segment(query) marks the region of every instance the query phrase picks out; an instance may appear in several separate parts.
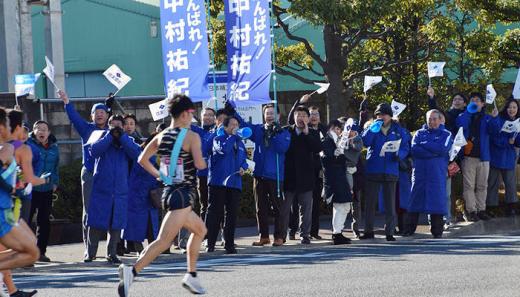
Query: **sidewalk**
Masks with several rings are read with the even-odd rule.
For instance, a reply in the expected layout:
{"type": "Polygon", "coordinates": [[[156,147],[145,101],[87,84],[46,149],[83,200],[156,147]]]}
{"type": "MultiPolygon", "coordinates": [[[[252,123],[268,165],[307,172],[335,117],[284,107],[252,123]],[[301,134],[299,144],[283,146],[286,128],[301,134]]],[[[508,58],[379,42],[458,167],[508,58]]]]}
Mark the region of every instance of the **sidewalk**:
{"type": "MultiPolygon", "coordinates": [[[[106,241],[99,242],[98,259],[92,263],[86,264],[82,263],[84,248],[83,243],[48,246],[47,256],[53,261],[50,263],[45,263],[37,262],[34,268],[29,268],[37,270],[48,268],[54,268],[65,265],[93,265],[107,265],[104,258],[106,253],[106,241]]],[[[486,222],[482,221],[471,223],[461,222],[456,224],[443,234],[443,238],[451,238],[464,236],[495,233],[495,234],[511,232],[520,228],[520,216],[506,218],[496,218],[486,222]]],[[[241,227],[236,229],[236,243],[240,253],[249,253],[266,252],[277,248],[269,247],[251,247],[252,242],[258,239],[257,227],[241,227]]],[[[324,238],[321,240],[313,240],[311,245],[303,246],[299,244],[298,235],[294,241],[288,240],[286,246],[293,248],[305,248],[312,249],[313,246],[320,245],[331,245],[331,224],[330,219],[320,221],[320,235],[324,238]]],[[[423,217],[419,225],[415,236],[405,238],[397,236],[397,242],[402,241],[408,241],[425,238],[432,238],[428,227],[423,217]]],[[[376,238],[375,242],[385,242],[383,226],[384,217],[380,215],[376,217],[376,238]]],[[[183,257],[182,251],[171,248],[172,256],[183,257]]],[[[135,262],[136,256],[126,257],[120,257],[125,262],[135,262]]],[[[357,244],[361,243],[365,244],[374,241],[360,241],[353,238],[353,244],[357,244]]],[[[353,235],[349,228],[344,234],[352,239],[353,235]]],[[[215,255],[222,253],[223,247],[217,246],[215,255]]],[[[204,251],[200,254],[204,257],[204,251]]]]}

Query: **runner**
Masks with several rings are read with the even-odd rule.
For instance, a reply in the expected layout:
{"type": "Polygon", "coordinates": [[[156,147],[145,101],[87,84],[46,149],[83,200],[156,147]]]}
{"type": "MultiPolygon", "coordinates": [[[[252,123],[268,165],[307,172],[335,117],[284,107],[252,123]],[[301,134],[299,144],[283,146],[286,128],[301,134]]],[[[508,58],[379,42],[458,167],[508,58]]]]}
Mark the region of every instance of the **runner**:
{"type": "Polygon", "coordinates": [[[187,249],[187,271],[182,282],[182,286],[194,294],[204,294],[205,290],[201,285],[197,277],[196,266],[201,243],[207,231],[203,221],[192,209],[192,203],[196,193],[196,169],[203,169],[207,167],[202,155],[200,137],[189,129],[195,109],[191,99],[184,95],[176,95],[169,101],[168,111],[173,118],[169,127],[156,136],[146,147],[139,158],[139,162],[150,174],[159,179],[166,185],[163,196],[163,207],[168,211],[165,216],[157,239],[145,248],[134,266],[128,266],[123,264],[119,265],[119,281],[118,292],[120,297],[129,296],[129,289],[135,277],[159,255],[165,250],[169,248],[180,228],[186,228],[192,233],[189,239],[187,249]],[[156,169],[149,160],[156,153],[160,159],[160,170],[156,169]],[[178,165],[170,169],[170,158],[172,163],[178,165]],[[175,142],[180,138],[180,143],[175,142]]]}

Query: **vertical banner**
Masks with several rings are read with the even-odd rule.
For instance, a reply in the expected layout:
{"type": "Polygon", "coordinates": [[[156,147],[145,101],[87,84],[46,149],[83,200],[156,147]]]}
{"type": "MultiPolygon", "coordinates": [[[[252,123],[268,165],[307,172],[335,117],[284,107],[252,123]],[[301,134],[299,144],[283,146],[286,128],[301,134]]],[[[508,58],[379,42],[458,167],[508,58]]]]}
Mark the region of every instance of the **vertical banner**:
{"type": "Polygon", "coordinates": [[[257,105],[267,103],[271,101],[269,96],[271,69],[271,44],[269,10],[269,0],[225,0],[225,16],[227,51],[228,78],[227,95],[230,100],[234,100],[237,106],[257,105]]]}
{"type": "Polygon", "coordinates": [[[206,80],[209,70],[209,58],[207,34],[206,19],[204,0],[161,0],[161,8],[160,13],[161,21],[162,43],[162,55],[164,70],[164,74],[165,90],[168,97],[175,93],[183,93],[188,96],[194,101],[210,100],[210,95],[207,86],[206,80]]]}

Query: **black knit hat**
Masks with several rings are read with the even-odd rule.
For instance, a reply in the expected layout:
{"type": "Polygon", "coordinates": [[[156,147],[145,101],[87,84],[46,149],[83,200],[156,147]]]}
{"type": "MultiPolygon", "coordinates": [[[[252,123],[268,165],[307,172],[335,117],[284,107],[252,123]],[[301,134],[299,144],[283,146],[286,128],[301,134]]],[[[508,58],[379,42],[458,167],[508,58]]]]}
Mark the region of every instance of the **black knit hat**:
{"type": "Polygon", "coordinates": [[[382,103],[378,105],[374,113],[377,117],[378,114],[388,115],[391,117],[393,116],[393,112],[391,106],[387,103],[382,103]]]}

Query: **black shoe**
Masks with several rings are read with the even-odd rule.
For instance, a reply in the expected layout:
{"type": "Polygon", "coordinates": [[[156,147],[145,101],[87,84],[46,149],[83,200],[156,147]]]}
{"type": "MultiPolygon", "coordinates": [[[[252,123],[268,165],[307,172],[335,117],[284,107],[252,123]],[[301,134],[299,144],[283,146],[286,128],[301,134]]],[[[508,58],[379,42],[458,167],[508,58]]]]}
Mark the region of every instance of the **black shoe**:
{"type": "Polygon", "coordinates": [[[368,232],[370,233],[365,233],[361,236],[358,238],[361,240],[370,239],[374,239],[375,237],[373,232],[368,232]]]}
{"type": "Polygon", "coordinates": [[[122,263],[120,259],[116,256],[109,256],[111,257],[106,257],[107,262],[110,264],[116,264],[118,265],[122,263]]]}
{"type": "Polygon", "coordinates": [[[343,235],[344,234],[338,233],[340,234],[333,234],[332,236],[333,244],[336,245],[351,244],[351,240],[343,235]]]}
{"type": "Polygon", "coordinates": [[[41,254],[38,261],[41,262],[51,262],[50,258],[48,258],[45,254],[41,254]]]}
{"type": "Polygon", "coordinates": [[[439,239],[442,238],[442,234],[437,234],[433,235],[434,240],[435,239],[439,239]]]}
{"type": "Polygon", "coordinates": [[[310,238],[308,237],[302,237],[301,240],[301,244],[310,244],[311,242],[310,243],[310,238]]]}
{"type": "Polygon", "coordinates": [[[386,241],[396,241],[395,237],[391,235],[387,235],[386,237],[386,241]]]}
{"type": "Polygon", "coordinates": [[[404,232],[400,235],[403,237],[409,237],[413,235],[415,233],[413,233],[409,231],[402,231],[404,232]]]}
{"type": "Polygon", "coordinates": [[[90,263],[95,259],[92,257],[85,257],[83,261],[85,263],[90,263]]]}
{"type": "Polygon", "coordinates": [[[358,230],[354,230],[353,233],[354,233],[354,237],[358,239],[360,238],[360,232],[358,230]]]}
{"type": "Polygon", "coordinates": [[[311,238],[313,239],[320,240],[324,239],[318,234],[311,234],[311,238]]]}
{"type": "Polygon", "coordinates": [[[214,247],[208,246],[207,248],[206,246],[206,251],[207,253],[211,253],[215,251],[215,248],[214,247]]]}
{"type": "Polygon", "coordinates": [[[477,212],[473,212],[468,214],[469,213],[464,212],[463,216],[465,221],[468,222],[476,222],[480,220],[477,214],[477,212]]]}
{"type": "Polygon", "coordinates": [[[30,292],[26,292],[21,290],[17,290],[17,291],[9,295],[11,297],[29,297],[34,295],[39,291],[35,290],[34,290],[30,292]]]}
{"type": "Polygon", "coordinates": [[[492,218],[485,212],[487,211],[479,211],[477,214],[478,218],[485,221],[489,220],[492,218]]]}
{"type": "Polygon", "coordinates": [[[295,235],[296,234],[289,234],[289,240],[296,240],[295,235]]]}
{"type": "Polygon", "coordinates": [[[230,248],[225,248],[225,253],[228,254],[237,254],[237,251],[235,247],[228,247],[230,248]]]}

